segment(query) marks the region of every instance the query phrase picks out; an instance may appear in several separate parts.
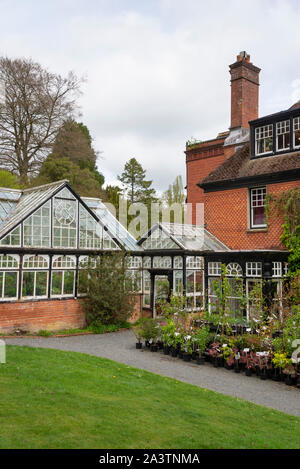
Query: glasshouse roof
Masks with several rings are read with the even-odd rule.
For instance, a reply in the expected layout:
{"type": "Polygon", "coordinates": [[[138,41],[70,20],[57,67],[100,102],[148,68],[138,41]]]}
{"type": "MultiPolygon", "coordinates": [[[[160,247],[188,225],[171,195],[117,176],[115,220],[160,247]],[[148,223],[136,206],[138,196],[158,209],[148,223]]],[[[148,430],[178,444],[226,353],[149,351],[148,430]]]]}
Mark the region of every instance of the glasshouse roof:
{"type": "Polygon", "coordinates": [[[101,201],[100,199],[90,198],[83,198],[82,199],[85,203],[96,215],[102,223],[109,231],[121,244],[126,250],[135,251],[142,251],[142,249],[137,243],[135,239],[126,229],[114,216],[108,209],[101,201]]]}
{"type": "Polygon", "coordinates": [[[143,248],[148,250],[167,249],[175,249],[191,251],[211,251],[215,252],[220,251],[231,251],[228,247],[220,241],[203,227],[186,224],[166,223],[157,223],[145,234],[140,239],[139,243],[143,248]]]}
{"type": "Polygon", "coordinates": [[[5,208],[7,207],[6,202],[12,206],[7,214],[7,215],[0,220],[0,237],[17,225],[32,212],[46,201],[69,181],[64,180],[53,183],[33,188],[22,190],[24,191],[19,191],[2,188],[0,194],[1,215],[4,215],[5,208]],[[12,199],[5,199],[8,195],[12,199]]]}

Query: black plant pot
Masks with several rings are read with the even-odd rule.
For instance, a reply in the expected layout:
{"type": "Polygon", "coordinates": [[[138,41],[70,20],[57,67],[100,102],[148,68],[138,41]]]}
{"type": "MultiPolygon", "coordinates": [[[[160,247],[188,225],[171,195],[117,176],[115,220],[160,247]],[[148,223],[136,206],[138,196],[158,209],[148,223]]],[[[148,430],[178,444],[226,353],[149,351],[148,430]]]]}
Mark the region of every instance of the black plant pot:
{"type": "Polygon", "coordinates": [[[249,369],[246,368],[245,372],[245,376],[250,377],[252,376],[252,371],[253,370],[249,369]]]}
{"type": "Polygon", "coordinates": [[[165,347],[164,346],[163,342],[158,342],[157,346],[158,344],[158,349],[161,350],[165,347]]]}
{"type": "Polygon", "coordinates": [[[291,386],[295,384],[295,378],[291,377],[290,375],[286,375],[285,378],[285,384],[289,386],[291,386]]]}
{"type": "Polygon", "coordinates": [[[140,342],[136,343],[136,349],[142,349],[142,344],[143,343],[140,342]]]}
{"type": "Polygon", "coordinates": [[[218,368],[219,366],[219,362],[217,357],[214,357],[213,360],[213,367],[218,368]]]}
{"type": "Polygon", "coordinates": [[[165,346],[163,350],[164,354],[165,355],[169,355],[170,351],[170,348],[167,346],[165,346]]]}
{"type": "Polygon", "coordinates": [[[192,358],[193,360],[197,360],[198,356],[198,352],[192,352],[192,358]]]}
{"type": "Polygon", "coordinates": [[[180,350],[178,353],[178,357],[181,359],[183,359],[184,355],[184,353],[180,350]]]}
{"type": "Polygon", "coordinates": [[[183,360],[186,362],[190,362],[192,358],[191,354],[185,353],[183,355],[183,360]]]}
{"type": "Polygon", "coordinates": [[[260,379],[262,380],[266,380],[267,378],[267,374],[266,369],[262,369],[260,372],[260,379]]]}
{"type": "Polygon", "coordinates": [[[240,363],[235,363],[234,368],[234,372],[236,373],[240,373],[241,371],[239,364],[240,363]]]}
{"type": "Polygon", "coordinates": [[[151,344],[150,349],[151,352],[157,352],[158,350],[158,346],[155,344],[151,344]]]}
{"type": "Polygon", "coordinates": [[[177,357],[178,353],[177,349],[172,349],[171,353],[172,357],[177,357]]]}
{"type": "Polygon", "coordinates": [[[224,365],[225,369],[230,370],[232,370],[234,366],[235,365],[229,365],[226,361],[224,365]]]}

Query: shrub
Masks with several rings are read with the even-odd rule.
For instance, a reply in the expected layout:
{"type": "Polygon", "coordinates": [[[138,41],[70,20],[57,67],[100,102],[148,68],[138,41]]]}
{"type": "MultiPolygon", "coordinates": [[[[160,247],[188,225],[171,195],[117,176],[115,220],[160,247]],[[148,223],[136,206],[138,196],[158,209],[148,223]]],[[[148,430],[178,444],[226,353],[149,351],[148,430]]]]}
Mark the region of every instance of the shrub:
{"type": "Polygon", "coordinates": [[[118,324],[122,321],[126,321],[133,312],[135,300],[135,298],[132,284],[129,284],[126,270],[125,259],[123,253],[105,253],[98,257],[91,259],[87,267],[81,271],[81,290],[87,292],[86,296],[81,300],[86,314],[88,323],[92,323],[96,320],[98,325],[118,324]]]}

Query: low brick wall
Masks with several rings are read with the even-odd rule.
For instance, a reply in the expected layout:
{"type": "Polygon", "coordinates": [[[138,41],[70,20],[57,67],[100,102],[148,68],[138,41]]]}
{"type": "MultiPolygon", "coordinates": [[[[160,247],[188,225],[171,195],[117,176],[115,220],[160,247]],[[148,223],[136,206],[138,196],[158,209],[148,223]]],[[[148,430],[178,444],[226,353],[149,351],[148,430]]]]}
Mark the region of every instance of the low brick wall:
{"type": "Polygon", "coordinates": [[[23,331],[36,332],[40,330],[49,330],[53,331],[70,328],[83,328],[86,324],[85,315],[81,307],[80,301],[73,299],[63,299],[59,300],[31,301],[0,303],[0,331],[9,333],[14,332],[18,329],[23,331]]]}
{"type": "MultiPolygon", "coordinates": [[[[86,324],[85,314],[82,309],[80,300],[74,299],[51,299],[53,300],[13,302],[0,303],[0,333],[13,333],[17,330],[29,332],[37,332],[41,330],[47,330],[56,331],[64,329],[77,328],[84,328],[86,324]]],[[[133,314],[129,321],[135,323],[142,315],[142,295],[137,295],[133,314]]]]}

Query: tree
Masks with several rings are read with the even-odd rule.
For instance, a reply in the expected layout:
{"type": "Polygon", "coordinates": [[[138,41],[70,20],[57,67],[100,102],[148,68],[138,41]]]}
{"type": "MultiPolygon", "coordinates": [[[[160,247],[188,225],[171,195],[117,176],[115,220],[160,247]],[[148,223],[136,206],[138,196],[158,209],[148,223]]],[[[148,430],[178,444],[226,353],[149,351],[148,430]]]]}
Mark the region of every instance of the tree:
{"type": "Polygon", "coordinates": [[[182,177],[183,176],[179,175],[172,184],[169,185],[168,189],[164,192],[163,196],[163,200],[167,203],[168,207],[175,203],[182,204],[184,204],[185,200],[185,196],[184,191],[182,177]]]}
{"type": "Polygon", "coordinates": [[[17,189],[19,186],[18,181],[16,175],[13,174],[8,171],[4,170],[0,170],[0,187],[13,188],[17,189]]]}
{"type": "Polygon", "coordinates": [[[3,56],[0,60],[0,81],[3,85],[0,90],[0,164],[6,169],[10,170],[19,175],[22,183],[26,184],[29,176],[36,173],[47,155],[56,135],[64,120],[75,112],[76,106],[75,99],[79,91],[80,80],[71,72],[65,77],[51,73],[39,64],[29,59],[10,59],[3,56]]]}
{"type": "Polygon", "coordinates": [[[82,123],[79,124],[71,119],[67,119],[59,130],[54,143],[52,147],[52,151],[43,163],[40,170],[38,177],[31,181],[33,185],[38,185],[45,184],[62,179],[68,179],[73,188],[82,196],[101,197],[103,193],[102,188],[104,181],[104,177],[98,170],[96,166],[96,161],[97,155],[91,145],[92,140],[88,128],[82,123]]]}
{"type": "Polygon", "coordinates": [[[156,200],[155,193],[155,189],[151,187],[152,181],[145,179],[146,174],[146,170],[143,169],[141,165],[135,158],[132,158],[125,164],[123,173],[118,178],[122,183],[125,187],[125,191],[129,200],[131,204],[138,202],[148,204],[156,200]]]}
{"type": "Polygon", "coordinates": [[[101,197],[102,193],[98,182],[91,171],[86,168],[82,169],[67,158],[57,158],[50,155],[43,164],[40,172],[37,178],[32,181],[32,186],[37,186],[64,179],[67,179],[72,187],[82,196],[91,197],[101,197]]]}

